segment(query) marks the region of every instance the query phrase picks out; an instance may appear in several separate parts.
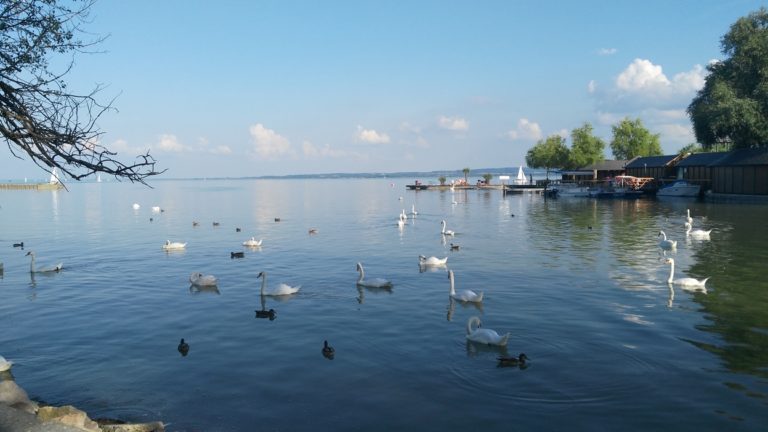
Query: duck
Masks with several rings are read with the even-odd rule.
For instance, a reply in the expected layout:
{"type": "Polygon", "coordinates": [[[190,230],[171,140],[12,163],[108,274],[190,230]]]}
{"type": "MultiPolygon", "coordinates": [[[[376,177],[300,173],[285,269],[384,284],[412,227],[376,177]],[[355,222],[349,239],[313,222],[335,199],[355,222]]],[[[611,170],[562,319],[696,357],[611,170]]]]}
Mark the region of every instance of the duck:
{"type": "Polygon", "coordinates": [[[262,244],[263,239],[256,240],[255,237],[251,237],[251,239],[247,240],[241,244],[244,246],[253,247],[260,247],[262,244]]]}
{"type": "Polygon", "coordinates": [[[259,318],[267,318],[270,320],[274,320],[276,317],[276,312],[274,309],[270,308],[269,310],[256,310],[256,317],[259,318]]]}
{"type": "Polygon", "coordinates": [[[664,261],[670,265],[670,273],[669,277],[667,281],[669,285],[680,285],[682,289],[689,291],[697,291],[707,293],[707,290],[705,285],[709,278],[709,277],[702,280],[697,279],[688,277],[681,278],[677,279],[673,279],[674,276],[675,262],[673,258],[668,258],[664,261]]]}
{"type": "Polygon", "coordinates": [[[659,240],[658,246],[663,249],[672,250],[670,249],[675,249],[677,244],[677,241],[668,239],[664,231],[659,231],[658,235],[663,237],[663,238],[660,242],[659,240]]]}
{"type": "Polygon", "coordinates": [[[450,243],[450,250],[455,251],[456,251],[460,250],[460,245],[452,243],[450,243]]]}
{"type": "Polygon", "coordinates": [[[63,263],[59,262],[58,264],[52,266],[48,266],[36,267],[35,252],[30,251],[25,255],[31,257],[30,268],[30,273],[46,273],[57,272],[61,271],[63,267],[63,263]]]}
{"type": "Polygon", "coordinates": [[[4,372],[10,370],[13,364],[13,362],[9,360],[7,360],[2,356],[0,356],[0,372],[4,372]]]}
{"type": "Polygon", "coordinates": [[[364,280],[365,275],[363,266],[359,261],[356,266],[357,271],[359,272],[359,276],[356,282],[357,286],[367,287],[374,288],[391,288],[393,285],[391,281],[381,278],[376,278],[364,280]]]}
{"type": "Polygon", "coordinates": [[[240,251],[241,252],[231,252],[230,255],[231,259],[240,258],[244,258],[244,252],[240,251]]]}
{"type": "Polygon", "coordinates": [[[282,283],[279,284],[275,287],[268,289],[266,286],[267,276],[266,272],[261,271],[256,278],[262,278],[261,293],[262,296],[277,296],[290,295],[295,293],[299,291],[301,287],[299,286],[292,286],[282,283]]]}
{"type": "Polygon", "coordinates": [[[495,331],[491,329],[486,329],[480,328],[482,325],[479,317],[473,316],[468,319],[466,331],[467,331],[466,338],[471,341],[489,345],[506,346],[510,335],[510,333],[506,333],[504,336],[500,335],[495,331]]]}
{"type": "Polygon", "coordinates": [[[687,222],[685,223],[686,231],[686,235],[694,238],[700,240],[710,240],[710,234],[712,230],[705,230],[697,229],[693,230],[691,223],[687,222]]]}
{"type": "Polygon", "coordinates": [[[213,224],[212,225],[215,227],[220,226],[220,223],[215,221],[211,223],[213,224]]]}
{"type": "Polygon", "coordinates": [[[163,247],[164,250],[173,250],[184,249],[188,243],[184,242],[185,243],[179,242],[172,242],[169,240],[167,240],[163,247]]]}
{"type": "Polygon", "coordinates": [[[497,357],[499,367],[515,366],[524,367],[528,358],[525,353],[520,353],[518,357],[507,357],[503,356],[497,357]]]}
{"type": "Polygon", "coordinates": [[[19,242],[21,243],[13,243],[13,247],[16,248],[22,248],[23,250],[24,246],[24,242],[19,242]]]}
{"type": "Polygon", "coordinates": [[[310,235],[314,235],[318,233],[318,229],[314,228],[310,228],[308,231],[309,236],[310,235]]]}
{"type": "Polygon", "coordinates": [[[419,264],[423,266],[442,266],[446,265],[448,257],[443,258],[441,259],[434,256],[427,257],[423,255],[419,255],[419,264]]]}
{"type": "Polygon", "coordinates": [[[453,270],[449,270],[448,275],[450,282],[450,297],[456,300],[464,302],[468,302],[479,303],[483,301],[483,292],[477,293],[471,290],[463,290],[456,293],[454,285],[454,274],[453,270]]]}
{"type": "Polygon", "coordinates": [[[324,347],[323,345],[322,352],[323,356],[329,359],[333,359],[335,354],[335,349],[329,345],[327,340],[324,341],[324,347]]]}
{"type": "Polygon", "coordinates": [[[441,222],[441,228],[442,226],[441,233],[443,235],[450,236],[454,236],[455,234],[455,232],[451,230],[446,230],[446,222],[447,221],[443,220],[441,222]]]}
{"type": "Polygon", "coordinates": [[[199,222],[195,221],[193,221],[192,224],[193,227],[195,227],[199,226],[199,222]]]}
{"type": "Polygon", "coordinates": [[[192,285],[200,287],[212,286],[216,286],[218,281],[216,277],[212,275],[204,275],[199,272],[193,272],[189,279],[192,285]]]}
{"type": "Polygon", "coordinates": [[[240,227],[236,227],[235,230],[237,232],[241,232],[241,228],[240,227]]]}
{"type": "Polygon", "coordinates": [[[186,343],[184,338],[181,338],[180,342],[177,348],[177,350],[182,354],[180,355],[185,356],[188,354],[190,347],[188,343],[186,343]]]}
{"type": "Polygon", "coordinates": [[[276,222],[280,222],[281,220],[281,218],[279,217],[275,217],[274,220],[276,222]]]}

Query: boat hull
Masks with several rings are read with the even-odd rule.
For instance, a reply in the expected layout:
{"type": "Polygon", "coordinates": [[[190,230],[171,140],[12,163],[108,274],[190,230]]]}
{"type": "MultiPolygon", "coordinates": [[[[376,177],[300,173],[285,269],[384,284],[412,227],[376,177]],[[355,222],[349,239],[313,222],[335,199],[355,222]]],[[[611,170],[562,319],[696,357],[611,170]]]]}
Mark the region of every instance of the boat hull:
{"type": "Polygon", "coordinates": [[[677,182],[670,185],[662,188],[657,191],[657,196],[684,197],[695,197],[699,196],[700,192],[700,185],[696,185],[685,182],[677,182]]]}

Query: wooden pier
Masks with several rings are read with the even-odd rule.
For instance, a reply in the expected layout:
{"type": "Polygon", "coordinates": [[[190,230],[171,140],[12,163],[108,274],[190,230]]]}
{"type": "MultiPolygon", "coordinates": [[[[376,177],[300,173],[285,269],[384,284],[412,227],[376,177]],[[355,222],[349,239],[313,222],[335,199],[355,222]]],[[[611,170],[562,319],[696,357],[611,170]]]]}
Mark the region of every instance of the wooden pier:
{"type": "Polygon", "coordinates": [[[0,190],[58,190],[64,187],[61,183],[0,183],[0,190]]]}

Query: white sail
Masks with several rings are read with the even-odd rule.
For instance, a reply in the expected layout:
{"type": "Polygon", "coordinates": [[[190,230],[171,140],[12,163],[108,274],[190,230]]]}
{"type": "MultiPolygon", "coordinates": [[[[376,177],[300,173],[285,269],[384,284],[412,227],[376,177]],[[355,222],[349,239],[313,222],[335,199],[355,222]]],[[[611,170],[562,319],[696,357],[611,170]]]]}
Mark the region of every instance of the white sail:
{"type": "Polygon", "coordinates": [[[101,182],[102,181],[100,175],[101,174],[97,174],[97,178],[96,180],[97,182],[101,182]]]}
{"type": "Polygon", "coordinates": [[[522,165],[519,168],[518,173],[516,177],[516,183],[519,184],[525,184],[527,183],[527,179],[524,173],[522,165]]]}
{"type": "Polygon", "coordinates": [[[51,173],[51,176],[49,182],[51,184],[61,183],[56,173],[56,168],[54,167],[51,173]]]}

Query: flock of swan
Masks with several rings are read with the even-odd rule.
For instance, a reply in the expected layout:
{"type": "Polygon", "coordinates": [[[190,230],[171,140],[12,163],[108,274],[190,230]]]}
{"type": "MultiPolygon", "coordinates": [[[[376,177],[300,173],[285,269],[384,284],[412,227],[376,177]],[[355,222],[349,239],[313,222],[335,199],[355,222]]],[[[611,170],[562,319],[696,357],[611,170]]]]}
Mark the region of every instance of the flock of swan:
{"type": "MultiPolygon", "coordinates": [[[[663,261],[670,266],[670,272],[667,280],[671,290],[674,285],[680,286],[683,289],[689,291],[695,291],[707,293],[706,283],[710,278],[699,279],[688,277],[674,278],[675,266],[675,260],[669,256],[663,261]]],[[[698,240],[710,240],[711,229],[706,231],[700,229],[692,230],[693,219],[690,214],[690,209],[687,209],[684,225],[686,229],[686,236],[698,240]]],[[[664,231],[659,231],[659,236],[664,237],[658,244],[661,249],[665,251],[675,251],[677,246],[677,241],[668,239],[664,231]]]]}

